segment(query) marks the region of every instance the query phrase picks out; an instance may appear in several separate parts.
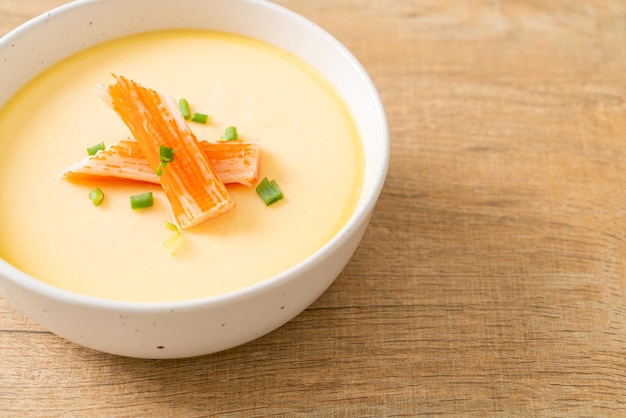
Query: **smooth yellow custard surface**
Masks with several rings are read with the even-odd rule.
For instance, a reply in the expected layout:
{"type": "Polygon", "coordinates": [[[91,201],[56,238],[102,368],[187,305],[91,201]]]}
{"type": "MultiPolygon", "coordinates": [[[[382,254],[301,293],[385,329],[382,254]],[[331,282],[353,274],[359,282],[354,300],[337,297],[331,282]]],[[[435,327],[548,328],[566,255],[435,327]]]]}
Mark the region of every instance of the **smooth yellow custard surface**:
{"type": "Polygon", "coordinates": [[[328,241],[342,227],[353,212],[361,190],[363,171],[363,156],[359,135],[348,108],[322,75],[288,53],[254,40],[222,33],[199,31],[166,31],[129,37],[105,43],[75,55],[47,70],[17,93],[0,111],[0,256],[33,277],[70,291],[115,300],[153,302],[193,299],[226,293],[267,279],[304,260],[328,241]],[[208,124],[189,123],[199,140],[218,141],[227,126],[236,126],[241,139],[259,139],[261,150],[259,178],[276,179],[286,198],[267,208],[252,187],[228,186],[236,206],[230,213],[184,232],[173,257],[162,246],[171,232],[165,228],[165,220],[172,220],[167,201],[159,186],[109,181],[72,182],[60,177],[60,172],[86,156],[86,148],[103,141],[108,145],[130,136],[127,127],[93,91],[98,85],[114,83],[112,74],[123,75],[157,91],[188,100],[193,110],[210,115],[208,124]],[[129,196],[148,191],[154,192],[154,207],[132,211],[129,196]],[[105,192],[105,200],[98,208],[88,199],[89,191],[98,186],[105,192]]]}

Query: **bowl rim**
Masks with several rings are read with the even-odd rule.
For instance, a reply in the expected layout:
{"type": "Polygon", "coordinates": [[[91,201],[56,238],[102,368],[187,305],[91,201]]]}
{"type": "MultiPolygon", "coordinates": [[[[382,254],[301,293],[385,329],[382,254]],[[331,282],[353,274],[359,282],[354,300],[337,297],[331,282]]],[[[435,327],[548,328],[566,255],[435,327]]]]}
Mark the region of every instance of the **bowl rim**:
{"type": "MultiPolygon", "coordinates": [[[[148,313],[155,313],[174,310],[179,311],[189,311],[209,305],[217,307],[230,304],[236,300],[245,300],[277,287],[296,276],[299,272],[311,269],[321,260],[329,256],[346,240],[350,238],[350,233],[369,221],[369,217],[373,212],[386,180],[390,156],[390,143],[388,123],[382,100],[371,78],[362,65],[350,51],[331,34],[310,20],[280,5],[264,0],[237,0],[244,3],[268,7],[272,12],[281,14],[312,30],[347,60],[362,82],[367,88],[367,93],[374,105],[381,130],[381,140],[380,154],[376,155],[378,171],[374,172],[369,187],[364,187],[356,207],[349,219],[330,239],[313,253],[300,262],[278,274],[254,284],[221,294],[182,300],[155,302],[130,301],[111,299],[83,294],[60,288],[38,279],[19,269],[0,257],[0,276],[27,290],[61,302],[77,306],[87,306],[107,311],[120,311],[148,313]]],[[[53,16],[62,15],[93,4],[105,2],[108,0],[75,0],[44,12],[19,25],[0,38],[0,50],[18,41],[23,35],[35,30],[53,16]]],[[[114,38],[108,37],[100,42],[106,42],[114,38]]],[[[64,54],[61,59],[70,56],[74,53],[64,54]]],[[[40,69],[44,72],[52,63],[40,69]]],[[[18,91],[25,83],[17,87],[18,91]]],[[[91,43],[87,48],[95,45],[91,43]]]]}

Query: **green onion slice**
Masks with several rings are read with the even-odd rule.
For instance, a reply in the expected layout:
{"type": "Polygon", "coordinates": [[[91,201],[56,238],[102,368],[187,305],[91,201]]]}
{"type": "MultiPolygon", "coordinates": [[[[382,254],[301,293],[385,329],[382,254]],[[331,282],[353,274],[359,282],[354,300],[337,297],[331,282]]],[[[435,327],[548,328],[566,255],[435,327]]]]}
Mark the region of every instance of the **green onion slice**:
{"type": "Polygon", "coordinates": [[[176,248],[180,242],[181,237],[181,233],[179,232],[173,232],[164,242],[164,247],[167,254],[171,256],[175,255],[175,252],[176,248]]]}
{"type": "Polygon", "coordinates": [[[87,152],[89,156],[91,156],[95,155],[98,151],[103,150],[105,149],[105,145],[104,142],[101,142],[91,147],[87,148],[87,152]]]}
{"type": "Polygon", "coordinates": [[[96,188],[92,190],[91,190],[89,194],[89,198],[93,203],[95,206],[99,206],[102,202],[104,198],[104,194],[102,190],[100,188],[96,188]]]}
{"type": "Polygon", "coordinates": [[[161,176],[163,175],[167,164],[166,162],[161,161],[159,165],[156,170],[156,175],[160,177],[161,176]]]}
{"type": "Polygon", "coordinates": [[[159,150],[160,156],[160,163],[156,171],[157,176],[163,175],[165,169],[167,164],[168,163],[174,160],[174,149],[161,145],[160,146],[159,150]]]}
{"type": "Polygon", "coordinates": [[[221,137],[222,140],[225,141],[237,140],[238,139],[238,135],[236,127],[232,126],[227,128],[226,129],[224,133],[221,137]]]}
{"type": "Polygon", "coordinates": [[[173,232],[180,232],[180,231],[179,227],[175,224],[166,220],[165,221],[165,228],[170,231],[173,232]]]}
{"type": "Polygon", "coordinates": [[[179,100],[179,107],[184,119],[188,120],[191,116],[189,103],[185,98],[179,100]]]}
{"type": "Polygon", "coordinates": [[[170,162],[174,160],[174,150],[171,148],[161,145],[160,145],[159,149],[160,157],[160,161],[163,162],[170,162]]]}
{"type": "Polygon", "coordinates": [[[153,205],[153,196],[152,192],[141,193],[143,194],[132,195],[130,198],[131,208],[133,209],[137,209],[149,207],[153,205]]]}
{"type": "Polygon", "coordinates": [[[201,113],[196,112],[191,116],[191,120],[194,122],[203,123],[201,124],[206,124],[208,120],[208,115],[201,113]]]}
{"type": "Polygon", "coordinates": [[[266,177],[257,185],[256,190],[257,194],[260,196],[267,206],[268,206],[284,198],[284,195],[275,180],[270,180],[266,177]]]}
{"type": "Polygon", "coordinates": [[[165,223],[165,228],[173,232],[164,242],[164,247],[166,252],[171,256],[175,255],[176,248],[180,242],[181,237],[181,233],[178,226],[166,220],[165,223]]]}

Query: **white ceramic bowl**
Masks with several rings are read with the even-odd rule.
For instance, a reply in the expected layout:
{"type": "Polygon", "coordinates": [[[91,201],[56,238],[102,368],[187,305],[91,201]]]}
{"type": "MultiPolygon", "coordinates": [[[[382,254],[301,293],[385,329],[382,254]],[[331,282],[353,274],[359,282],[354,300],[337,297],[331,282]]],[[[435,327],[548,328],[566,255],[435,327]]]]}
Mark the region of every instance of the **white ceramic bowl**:
{"type": "Polygon", "coordinates": [[[164,303],[132,303],[93,298],[59,289],[39,281],[0,259],[0,291],[15,307],[52,332],[81,345],[105,352],[126,356],[146,358],[176,358],[202,355],[234,347],[259,337],[279,327],[303,311],[328,288],[348,262],[363,236],[385,180],[389,157],[389,135],[385,113],[376,89],[361,65],[339,42],[315,24],[296,14],[266,1],[252,0],[88,0],[69,3],[33,19],[0,39],[0,61],[2,65],[2,82],[0,86],[0,103],[4,104],[20,88],[40,72],[67,56],[98,43],[125,35],[161,29],[184,28],[220,30],[253,37],[285,49],[311,64],[330,80],[351,108],[363,140],[366,160],[364,188],[356,210],[345,226],[325,245],[313,255],[294,267],[262,283],[220,296],[188,301],[164,303]]]}

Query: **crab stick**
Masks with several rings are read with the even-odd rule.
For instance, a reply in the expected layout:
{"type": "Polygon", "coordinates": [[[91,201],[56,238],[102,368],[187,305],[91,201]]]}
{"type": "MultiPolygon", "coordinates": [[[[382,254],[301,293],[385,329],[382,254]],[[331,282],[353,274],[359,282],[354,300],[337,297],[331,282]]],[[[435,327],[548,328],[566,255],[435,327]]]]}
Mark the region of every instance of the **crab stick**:
{"type": "MultiPolygon", "coordinates": [[[[110,178],[130,180],[160,184],[160,180],[141,151],[136,140],[125,139],[107,147],[93,155],[88,156],[71,166],[62,173],[63,177],[70,179],[81,179],[110,178]]],[[[260,149],[258,141],[231,141],[217,142],[199,141],[199,145],[213,165],[222,182],[226,184],[238,183],[247,186],[251,186],[257,178],[260,149]]]]}
{"type": "Polygon", "coordinates": [[[144,87],[122,76],[115,76],[117,83],[108,86],[106,91],[110,99],[109,103],[130,130],[151,169],[155,172],[159,171],[162,164],[160,148],[165,147],[174,151],[174,159],[168,163],[158,179],[170,204],[172,214],[177,225],[183,229],[191,228],[207,220],[221,215],[231,210],[234,204],[225,186],[180,112],[178,104],[172,97],[144,87]]]}

